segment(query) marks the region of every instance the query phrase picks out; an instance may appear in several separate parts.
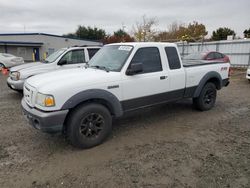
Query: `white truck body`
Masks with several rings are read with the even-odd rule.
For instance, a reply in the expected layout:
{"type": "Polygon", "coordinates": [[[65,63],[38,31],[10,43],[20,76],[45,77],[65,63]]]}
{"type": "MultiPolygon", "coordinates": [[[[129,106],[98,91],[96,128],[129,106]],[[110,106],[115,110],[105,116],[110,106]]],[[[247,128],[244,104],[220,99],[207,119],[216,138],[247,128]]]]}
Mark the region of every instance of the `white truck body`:
{"type": "Polygon", "coordinates": [[[178,50],[175,44],[167,43],[121,43],[119,44],[113,44],[104,46],[89,63],[88,67],[78,69],[64,70],[38,75],[26,80],[24,88],[24,97],[22,101],[22,105],[25,113],[29,118],[32,125],[36,128],[46,132],[55,131],[62,131],[68,114],[80,104],[87,102],[98,102],[108,108],[112,116],[118,117],[129,111],[166,102],[188,98],[199,98],[203,90],[207,83],[212,83],[217,90],[221,89],[223,86],[227,86],[229,82],[229,73],[230,63],[210,63],[200,64],[194,63],[182,64],[178,50]],[[53,97],[54,105],[49,107],[37,103],[37,97],[39,93],[53,97]],[[111,67],[119,63],[118,59],[125,53],[127,53],[125,60],[120,69],[108,70],[108,65],[111,67]],[[141,72],[134,73],[128,72],[135,66],[139,67],[144,66],[141,72]],[[95,66],[100,56],[107,64],[102,63],[107,67],[95,66]],[[113,49],[109,53],[114,53],[111,60],[107,61],[105,60],[110,54],[104,51],[109,49],[113,49]],[[48,121],[51,117],[55,117],[52,122],[48,121]],[[142,64],[147,61],[149,65],[142,64]],[[123,53],[118,56],[115,53],[123,53]],[[139,62],[132,66],[133,62],[139,62]],[[152,66],[152,70],[147,68],[152,66]]]}

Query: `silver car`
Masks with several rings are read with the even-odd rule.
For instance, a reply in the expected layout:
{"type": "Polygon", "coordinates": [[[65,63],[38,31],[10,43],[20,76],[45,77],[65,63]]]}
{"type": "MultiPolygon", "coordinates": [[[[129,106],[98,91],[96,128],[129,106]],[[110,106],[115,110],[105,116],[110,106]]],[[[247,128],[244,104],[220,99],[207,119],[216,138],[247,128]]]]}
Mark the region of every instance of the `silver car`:
{"type": "Polygon", "coordinates": [[[19,65],[24,63],[24,61],[22,57],[17,57],[11,54],[5,53],[0,53],[0,69],[5,68],[11,68],[11,67],[19,65]]]}

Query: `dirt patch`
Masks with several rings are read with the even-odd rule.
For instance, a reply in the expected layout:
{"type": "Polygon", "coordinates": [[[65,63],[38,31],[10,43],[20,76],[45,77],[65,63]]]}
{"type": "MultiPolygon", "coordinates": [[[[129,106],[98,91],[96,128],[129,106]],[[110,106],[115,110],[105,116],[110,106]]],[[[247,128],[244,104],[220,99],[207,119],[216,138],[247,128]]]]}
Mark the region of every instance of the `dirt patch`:
{"type": "Polygon", "coordinates": [[[32,188],[55,187],[250,187],[250,98],[250,85],[245,78],[245,71],[235,69],[229,86],[219,91],[215,108],[206,112],[199,112],[193,109],[191,100],[180,101],[176,103],[168,104],[131,113],[121,119],[115,120],[112,135],[103,145],[87,150],[79,150],[72,147],[66,142],[63,136],[43,134],[29,126],[23,117],[20,106],[21,95],[9,89],[6,85],[6,77],[0,75],[0,187],[28,187],[32,188]]]}

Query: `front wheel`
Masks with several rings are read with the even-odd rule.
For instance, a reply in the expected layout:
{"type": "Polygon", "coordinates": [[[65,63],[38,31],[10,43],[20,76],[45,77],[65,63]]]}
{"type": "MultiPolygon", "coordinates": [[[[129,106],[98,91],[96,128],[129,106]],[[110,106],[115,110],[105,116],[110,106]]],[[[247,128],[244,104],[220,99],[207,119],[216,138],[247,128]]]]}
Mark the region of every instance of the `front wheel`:
{"type": "Polygon", "coordinates": [[[214,107],[216,100],[217,92],[215,84],[208,82],[203,88],[198,98],[193,98],[193,103],[194,105],[198,110],[205,111],[209,110],[214,107]]]}
{"type": "Polygon", "coordinates": [[[112,129],[112,118],[110,113],[108,109],[102,105],[98,104],[84,104],[73,110],[73,111],[70,115],[70,116],[67,122],[67,126],[66,133],[72,145],[79,148],[90,148],[100,144],[107,138],[110,133],[112,129]]]}

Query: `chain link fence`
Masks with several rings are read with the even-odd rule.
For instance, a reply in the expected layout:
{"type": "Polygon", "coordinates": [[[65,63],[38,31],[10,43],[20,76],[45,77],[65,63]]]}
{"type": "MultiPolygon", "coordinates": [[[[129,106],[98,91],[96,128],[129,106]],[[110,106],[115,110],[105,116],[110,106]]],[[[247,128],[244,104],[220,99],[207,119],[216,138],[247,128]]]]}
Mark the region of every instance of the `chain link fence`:
{"type": "Polygon", "coordinates": [[[232,66],[237,67],[245,67],[250,66],[250,39],[242,39],[238,40],[225,40],[221,41],[203,42],[190,43],[184,42],[177,42],[178,47],[180,52],[182,56],[185,56],[192,53],[200,52],[215,51],[220,52],[229,56],[231,63],[232,66]]]}

